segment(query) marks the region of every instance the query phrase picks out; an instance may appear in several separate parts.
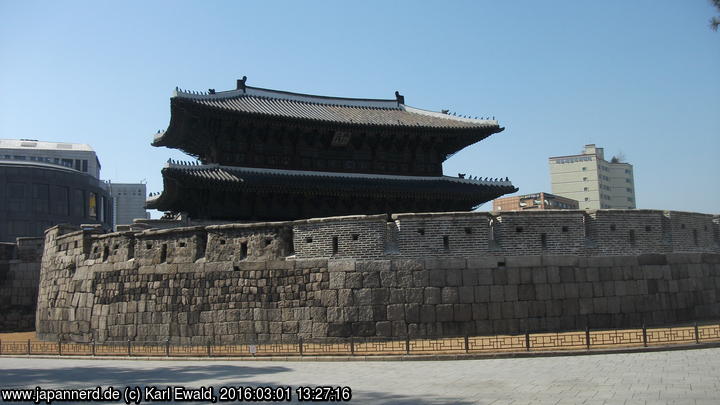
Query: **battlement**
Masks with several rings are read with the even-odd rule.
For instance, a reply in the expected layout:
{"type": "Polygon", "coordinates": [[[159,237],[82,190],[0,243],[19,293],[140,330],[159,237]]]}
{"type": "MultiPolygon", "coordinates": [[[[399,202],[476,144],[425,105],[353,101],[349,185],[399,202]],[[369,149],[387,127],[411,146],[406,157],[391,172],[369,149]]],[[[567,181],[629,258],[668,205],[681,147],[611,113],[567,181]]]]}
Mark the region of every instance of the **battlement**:
{"type": "Polygon", "coordinates": [[[424,256],[447,257],[558,255],[589,256],[608,256],[682,252],[720,252],[720,221],[718,216],[686,212],[651,210],[600,210],[594,211],[547,210],[528,212],[460,212],[419,214],[371,215],[320,218],[297,221],[214,225],[118,232],[103,234],[95,229],[82,230],[64,225],[46,230],[45,257],[65,257],[88,265],[135,260],[141,267],[167,264],[169,269],[182,268],[190,264],[322,258],[368,260],[424,256]]]}
{"type": "Polygon", "coordinates": [[[297,221],[193,226],[108,233],[89,227],[81,229],[58,226],[47,230],[38,297],[36,329],[40,339],[84,341],[144,340],[186,343],[287,342],[297,338],[329,340],[360,336],[395,338],[406,336],[452,337],[467,334],[493,334],[637,326],[645,320],[658,324],[714,319],[720,315],[720,257],[718,216],[670,211],[632,210],[604,210],[600,211],[468,212],[331,217],[297,221]]]}

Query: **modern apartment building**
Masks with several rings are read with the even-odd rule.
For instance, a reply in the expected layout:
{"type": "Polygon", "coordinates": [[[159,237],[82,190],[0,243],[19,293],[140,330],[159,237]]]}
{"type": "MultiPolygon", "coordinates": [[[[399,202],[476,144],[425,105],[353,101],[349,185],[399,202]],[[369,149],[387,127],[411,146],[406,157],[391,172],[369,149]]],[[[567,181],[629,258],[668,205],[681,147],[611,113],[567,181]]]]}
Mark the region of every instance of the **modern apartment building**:
{"type": "Polygon", "coordinates": [[[558,209],[578,209],[579,205],[578,201],[548,193],[541,192],[538,193],[514,196],[504,197],[493,200],[493,211],[499,212],[506,211],[541,210],[558,209]]]}
{"type": "Polygon", "coordinates": [[[550,157],[549,162],[552,187],[552,192],[557,195],[579,201],[580,209],[636,209],[633,166],[614,157],[609,161],[605,160],[604,150],[593,144],[585,145],[582,154],[574,155],[550,157]]]}
{"type": "Polygon", "coordinates": [[[145,208],[146,192],[146,185],[141,183],[110,183],[108,188],[114,203],[114,226],[132,224],[134,219],[138,218],[147,219],[148,214],[145,208]]]}

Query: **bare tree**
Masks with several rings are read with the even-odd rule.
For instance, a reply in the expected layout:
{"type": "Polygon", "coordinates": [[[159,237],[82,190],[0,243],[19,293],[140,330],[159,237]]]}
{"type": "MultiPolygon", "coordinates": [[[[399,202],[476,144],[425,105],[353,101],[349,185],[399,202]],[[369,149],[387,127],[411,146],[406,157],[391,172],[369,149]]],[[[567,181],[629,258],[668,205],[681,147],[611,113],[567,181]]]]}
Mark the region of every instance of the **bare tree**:
{"type": "MultiPolygon", "coordinates": [[[[720,17],[712,17],[710,21],[710,26],[712,30],[717,31],[719,26],[720,26],[720,17]]],[[[710,0],[713,5],[720,11],[720,0],[710,0]]]]}

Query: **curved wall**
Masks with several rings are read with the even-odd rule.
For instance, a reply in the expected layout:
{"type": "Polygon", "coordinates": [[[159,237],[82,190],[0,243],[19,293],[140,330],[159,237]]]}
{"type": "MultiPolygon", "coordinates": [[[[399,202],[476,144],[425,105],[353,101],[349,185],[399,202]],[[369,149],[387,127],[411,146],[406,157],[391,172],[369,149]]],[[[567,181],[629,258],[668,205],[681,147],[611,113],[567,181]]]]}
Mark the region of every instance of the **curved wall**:
{"type": "Polygon", "coordinates": [[[90,175],[60,166],[35,162],[0,161],[0,242],[14,242],[16,237],[43,237],[45,229],[60,223],[67,223],[77,225],[89,223],[100,223],[110,229],[112,220],[110,199],[101,182],[90,175]],[[93,193],[96,197],[97,204],[94,218],[90,200],[93,193]]]}
{"type": "Polygon", "coordinates": [[[474,334],[634,326],[717,318],[720,313],[720,255],[718,218],[710,215],[659,211],[556,211],[494,215],[483,213],[401,214],[388,219],[385,215],[329,218],[290,222],[218,225],[124,233],[101,234],[59,226],[47,231],[37,312],[37,333],[43,339],[99,340],[170,340],[181,343],[290,341],[298,338],[327,339],[355,336],[448,336],[474,334]]]}

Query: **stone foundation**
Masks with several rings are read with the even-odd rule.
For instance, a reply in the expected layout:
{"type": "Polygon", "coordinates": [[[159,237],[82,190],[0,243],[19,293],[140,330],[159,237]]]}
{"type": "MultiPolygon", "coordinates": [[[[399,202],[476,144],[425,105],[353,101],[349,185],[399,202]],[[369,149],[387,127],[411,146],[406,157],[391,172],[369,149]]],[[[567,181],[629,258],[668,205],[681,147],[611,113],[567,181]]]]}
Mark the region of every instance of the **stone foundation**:
{"type": "Polygon", "coordinates": [[[168,339],[175,343],[287,342],[303,339],[328,340],[351,337],[432,337],[625,327],[717,319],[720,313],[720,261],[717,219],[709,215],[655,211],[554,211],[495,215],[482,213],[407,214],[392,216],[364,216],[275,223],[236,224],[104,234],[59,227],[47,230],[37,314],[37,332],[42,339],[84,341],[161,341],[168,339]]]}

